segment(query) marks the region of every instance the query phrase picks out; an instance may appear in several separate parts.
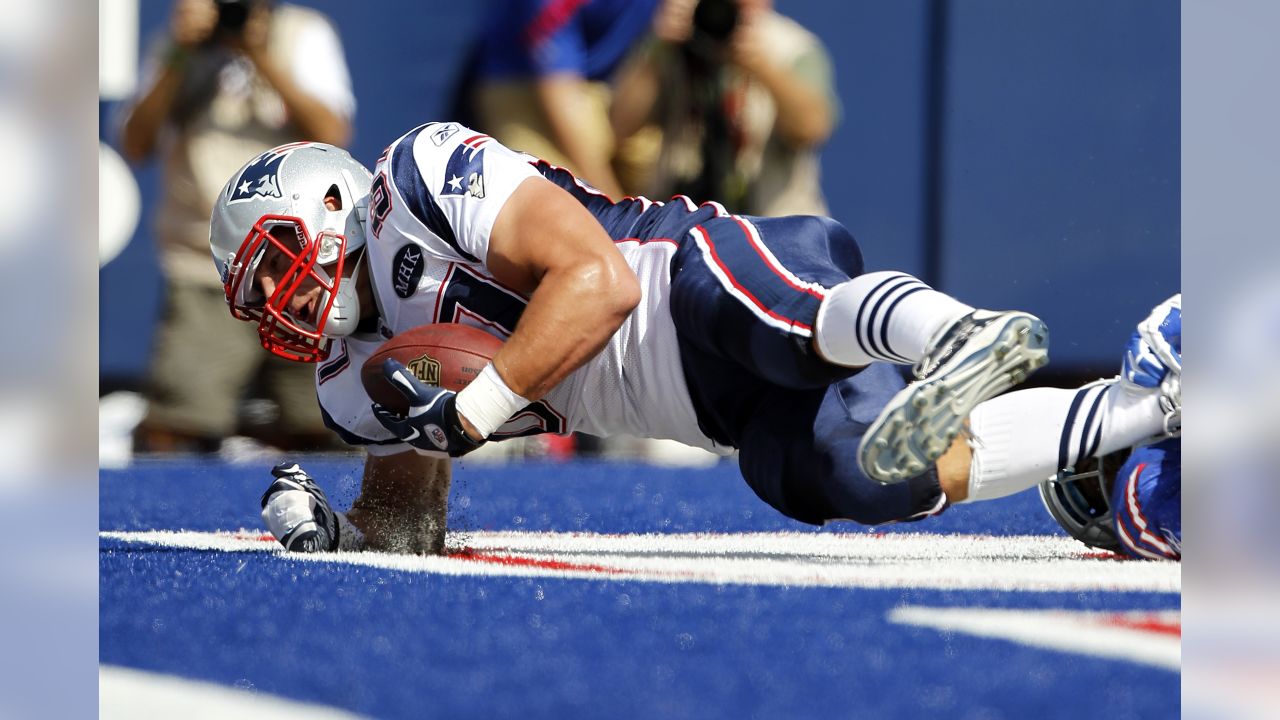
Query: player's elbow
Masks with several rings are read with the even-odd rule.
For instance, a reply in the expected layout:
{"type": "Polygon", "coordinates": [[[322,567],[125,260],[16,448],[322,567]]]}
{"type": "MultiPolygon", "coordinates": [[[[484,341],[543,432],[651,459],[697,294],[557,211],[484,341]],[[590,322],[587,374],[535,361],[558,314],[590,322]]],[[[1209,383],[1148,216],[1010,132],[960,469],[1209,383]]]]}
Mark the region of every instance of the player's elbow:
{"type": "Polygon", "coordinates": [[[612,275],[609,292],[611,310],[618,319],[619,324],[637,308],[641,301],[641,288],[636,274],[624,263],[614,263],[621,268],[615,269],[612,275]]]}
{"type": "Polygon", "coordinates": [[[598,301],[597,307],[601,315],[616,328],[621,325],[640,303],[641,297],[640,280],[620,256],[616,258],[607,258],[599,260],[590,271],[591,283],[594,287],[591,293],[598,301]]]}

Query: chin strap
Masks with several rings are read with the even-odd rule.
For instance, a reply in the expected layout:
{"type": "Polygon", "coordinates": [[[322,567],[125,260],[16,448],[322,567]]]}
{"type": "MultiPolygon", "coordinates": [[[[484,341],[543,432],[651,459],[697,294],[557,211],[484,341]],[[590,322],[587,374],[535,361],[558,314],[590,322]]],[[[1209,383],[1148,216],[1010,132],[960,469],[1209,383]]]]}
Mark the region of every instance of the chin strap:
{"type": "Polygon", "coordinates": [[[338,289],[332,306],[329,310],[324,325],[324,334],[326,338],[345,337],[355,332],[360,323],[362,313],[357,288],[359,274],[362,268],[365,255],[363,246],[354,253],[358,255],[354,260],[353,269],[349,276],[338,280],[338,289]]]}

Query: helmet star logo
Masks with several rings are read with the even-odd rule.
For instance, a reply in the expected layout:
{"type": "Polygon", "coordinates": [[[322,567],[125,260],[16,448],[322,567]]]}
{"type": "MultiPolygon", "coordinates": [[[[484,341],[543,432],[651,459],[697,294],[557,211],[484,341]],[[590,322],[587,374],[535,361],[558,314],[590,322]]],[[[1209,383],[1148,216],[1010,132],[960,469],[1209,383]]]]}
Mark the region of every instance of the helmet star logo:
{"type": "Polygon", "coordinates": [[[452,190],[460,193],[461,191],[462,178],[455,175],[448,182],[452,190]]]}

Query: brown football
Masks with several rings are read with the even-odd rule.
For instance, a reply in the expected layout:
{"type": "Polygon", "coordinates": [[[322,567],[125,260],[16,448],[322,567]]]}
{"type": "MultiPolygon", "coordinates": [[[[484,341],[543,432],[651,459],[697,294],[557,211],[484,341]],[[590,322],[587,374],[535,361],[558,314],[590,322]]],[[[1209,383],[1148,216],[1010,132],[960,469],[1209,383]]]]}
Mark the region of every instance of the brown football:
{"type": "Polygon", "coordinates": [[[364,363],[361,370],[361,381],[370,399],[395,412],[403,414],[409,409],[407,399],[383,376],[383,361],[389,358],[397,359],[425,383],[455,391],[461,390],[478,375],[502,346],[503,341],[483,330],[459,324],[428,324],[399,333],[384,343],[364,363]]]}

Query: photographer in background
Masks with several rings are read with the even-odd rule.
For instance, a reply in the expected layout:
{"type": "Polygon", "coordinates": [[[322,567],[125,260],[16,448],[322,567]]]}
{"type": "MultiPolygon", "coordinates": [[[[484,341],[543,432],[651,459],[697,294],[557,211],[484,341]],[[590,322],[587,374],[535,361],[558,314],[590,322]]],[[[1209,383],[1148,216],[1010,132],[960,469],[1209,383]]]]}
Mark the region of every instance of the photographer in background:
{"type": "Polygon", "coordinates": [[[610,119],[618,139],[628,138],[656,125],[662,132],[661,148],[642,190],[652,198],[684,193],[697,202],[720,199],[731,211],[757,215],[828,214],[821,190],[818,151],[835,127],[839,112],[830,57],[816,36],[774,10],[771,0],[664,0],[655,17],[652,40],[619,72],[610,119]]]}
{"type": "Polygon", "coordinates": [[[343,146],[349,139],[355,104],[341,43],[329,19],[310,9],[258,0],[176,0],[167,32],[152,44],[136,97],[124,107],[120,146],[124,157],[136,164],[158,156],[164,167],[154,227],[165,282],[166,304],[155,335],[147,390],[149,410],[135,433],[135,450],[142,452],[211,452],[238,429],[240,403],[256,383],[273,390],[278,414],[258,422],[257,439],[284,449],[314,449],[331,445],[314,398],[312,369],[260,353],[255,332],[227,316],[222,285],[208,273],[208,222],[224,180],[251,157],[279,144],[309,139],[343,146]]]}
{"type": "Polygon", "coordinates": [[[658,0],[589,0],[565,3],[554,0],[499,0],[485,17],[464,85],[468,88],[465,112],[474,117],[478,130],[486,132],[508,146],[572,170],[577,176],[615,199],[625,192],[612,164],[616,149],[608,114],[611,100],[610,80],[636,41],[645,35],[658,0]]]}

